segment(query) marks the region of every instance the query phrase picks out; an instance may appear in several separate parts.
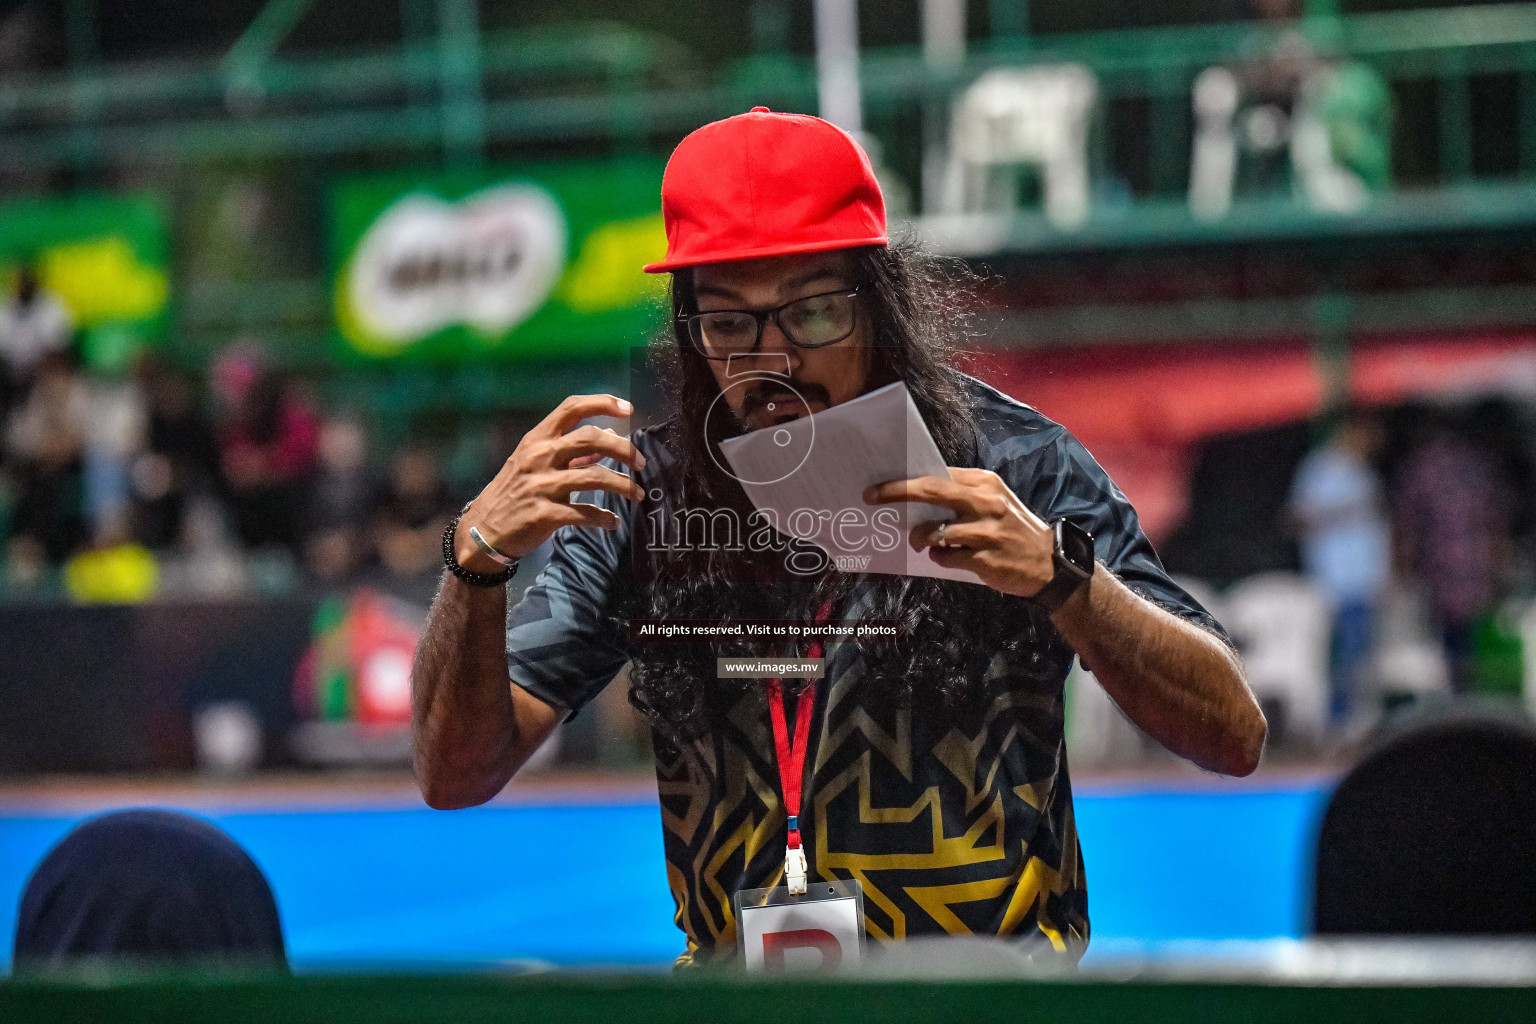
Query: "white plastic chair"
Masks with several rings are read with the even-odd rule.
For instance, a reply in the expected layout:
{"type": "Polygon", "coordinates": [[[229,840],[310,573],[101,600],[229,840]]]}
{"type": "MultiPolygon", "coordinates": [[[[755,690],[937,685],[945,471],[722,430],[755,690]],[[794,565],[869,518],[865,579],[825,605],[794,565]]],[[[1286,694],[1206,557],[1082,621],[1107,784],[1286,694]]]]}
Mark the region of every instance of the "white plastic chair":
{"type": "Polygon", "coordinates": [[[948,164],[939,211],[946,214],[1011,212],[1017,207],[1018,175],[1020,167],[1037,167],[1042,176],[1044,213],[1051,222],[1064,228],[1080,224],[1089,213],[1088,126],[1099,88],[1093,73],[1081,65],[1065,64],[988,71],[962,93],[952,113],[948,164]]]}
{"type": "Polygon", "coordinates": [[[1305,577],[1291,573],[1262,573],[1236,583],[1225,593],[1225,625],[1242,652],[1250,684],[1259,699],[1277,701],[1283,708],[1285,737],[1315,744],[1322,742],[1328,725],[1330,700],[1329,657],[1333,617],[1325,596],[1305,577]]]}

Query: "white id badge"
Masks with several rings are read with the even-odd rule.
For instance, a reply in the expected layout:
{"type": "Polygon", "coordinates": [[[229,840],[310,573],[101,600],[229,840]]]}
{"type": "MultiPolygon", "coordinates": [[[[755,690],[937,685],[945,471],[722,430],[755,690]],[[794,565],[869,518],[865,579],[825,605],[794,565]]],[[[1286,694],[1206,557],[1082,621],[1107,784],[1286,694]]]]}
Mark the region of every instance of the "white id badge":
{"type": "Polygon", "coordinates": [[[739,952],[747,970],[774,973],[803,970],[829,970],[858,963],[862,956],[865,931],[862,889],[859,881],[809,881],[805,895],[792,896],[786,886],[738,891],[734,897],[739,952]]]}

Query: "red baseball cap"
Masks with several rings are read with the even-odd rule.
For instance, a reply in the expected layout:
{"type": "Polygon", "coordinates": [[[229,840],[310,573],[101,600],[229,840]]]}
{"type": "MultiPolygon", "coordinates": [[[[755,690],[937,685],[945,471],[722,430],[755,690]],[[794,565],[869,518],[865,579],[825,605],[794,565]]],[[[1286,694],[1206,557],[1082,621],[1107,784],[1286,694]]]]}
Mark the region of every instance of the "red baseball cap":
{"type": "Polygon", "coordinates": [[[666,272],[699,264],[888,244],[885,208],[882,193],[867,155],[849,134],[829,122],[812,116],[772,112],[760,105],[745,113],[705,125],[688,135],[677,147],[666,166],[662,187],[662,204],[668,247],[665,260],[644,266],[646,273],[666,272]]]}

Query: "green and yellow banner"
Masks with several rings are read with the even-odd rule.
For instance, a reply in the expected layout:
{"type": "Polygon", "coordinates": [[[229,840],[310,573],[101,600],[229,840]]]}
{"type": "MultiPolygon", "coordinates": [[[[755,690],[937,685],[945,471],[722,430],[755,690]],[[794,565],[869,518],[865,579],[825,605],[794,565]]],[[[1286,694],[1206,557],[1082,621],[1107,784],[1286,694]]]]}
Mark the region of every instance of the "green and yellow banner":
{"type": "Polygon", "coordinates": [[[658,161],[610,161],[428,176],[393,176],[349,180],[335,185],[330,198],[334,309],[337,341],[343,355],[370,360],[451,361],[619,356],[648,337],[661,321],[666,281],[639,269],[666,251],[659,196],[663,164],[658,161]]]}
{"type": "Polygon", "coordinates": [[[102,370],[121,370],[133,352],[163,333],[169,313],[170,284],[168,219],[161,201],[151,195],[88,195],[0,202],[0,274],[8,293],[21,266],[28,263],[38,271],[41,284],[68,308],[80,332],[81,350],[87,364],[102,370]]]}

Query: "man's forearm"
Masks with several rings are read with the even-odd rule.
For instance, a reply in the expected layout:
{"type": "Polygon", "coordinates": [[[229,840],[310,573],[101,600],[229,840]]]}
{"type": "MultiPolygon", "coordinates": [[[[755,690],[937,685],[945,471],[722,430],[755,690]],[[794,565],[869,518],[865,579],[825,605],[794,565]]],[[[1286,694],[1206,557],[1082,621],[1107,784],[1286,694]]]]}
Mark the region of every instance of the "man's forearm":
{"type": "Polygon", "coordinates": [[[508,675],[505,647],[506,588],[474,588],[446,573],[431,609],[425,631],[417,647],[412,673],[414,758],[417,779],[427,804],[437,808],[460,807],[484,802],[501,790],[516,769],[518,742],[517,718],[508,675]]]}
{"type": "MultiPolygon", "coordinates": [[[[482,803],[495,795],[556,728],[561,711],[509,681],[506,642],[507,598],[503,587],[477,588],[445,573],[413,664],[413,715],[414,759],[419,787],[431,807],[459,807],[482,803]]],[[[593,504],[570,502],[572,493],[596,490],[640,501],[645,495],[634,478],[599,464],[610,457],[634,472],[644,468],[645,460],[628,438],[580,421],[591,416],[628,417],[634,410],[628,402],[610,395],[570,396],[525,435],[491,481],[464,510],[451,543],[453,556],[463,569],[496,574],[502,566],[482,548],[513,560],[523,558],[565,526],[617,530],[621,521],[616,513],[593,504]]]]}
{"type": "Polygon", "coordinates": [[[1231,775],[1248,775],[1257,766],[1267,730],[1263,715],[1246,683],[1238,656],[1215,636],[1137,596],[1101,564],[1089,584],[1068,600],[1053,616],[1054,623],[1108,693],[1131,720],[1173,752],[1207,769],[1231,775]]]}

